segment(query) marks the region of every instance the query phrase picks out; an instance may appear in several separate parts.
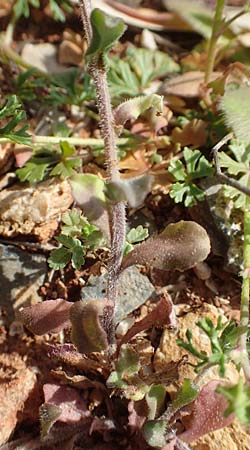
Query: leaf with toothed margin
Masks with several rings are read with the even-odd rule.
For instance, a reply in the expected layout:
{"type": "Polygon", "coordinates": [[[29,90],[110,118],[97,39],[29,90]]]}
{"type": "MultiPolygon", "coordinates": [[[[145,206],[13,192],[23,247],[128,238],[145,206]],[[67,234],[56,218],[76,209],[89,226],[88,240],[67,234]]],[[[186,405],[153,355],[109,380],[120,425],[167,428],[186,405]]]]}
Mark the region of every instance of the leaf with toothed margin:
{"type": "Polygon", "coordinates": [[[107,308],[107,301],[103,300],[82,300],[74,303],[70,311],[70,319],[72,324],[71,337],[72,341],[80,352],[84,354],[95,352],[100,352],[108,348],[108,342],[106,333],[103,328],[100,319],[103,314],[105,306],[107,308]]]}
{"type": "Polygon", "coordinates": [[[158,385],[153,385],[148,392],[145,397],[148,407],[149,410],[148,415],[148,420],[153,420],[160,412],[162,407],[164,406],[166,393],[166,389],[164,385],[160,384],[158,385]]]}
{"type": "Polygon", "coordinates": [[[151,109],[153,113],[152,119],[156,117],[163,112],[163,97],[159,95],[155,94],[149,94],[151,95],[141,96],[125,101],[115,108],[114,113],[113,111],[115,123],[116,127],[121,127],[129,120],[136,120],[140,115],[144,113],[148,110],[151,109]]]}
{"type": "Polygon", "coordinates": [[[105,183],[101,178],[96,175],[92,174],[78,174],[70,178],[73,197],[76,202],[81,208],[84,214],[90,222],[97,226],[103,233],[105,237],[109,240],[110,236],[109,223],[106,198],[104,192],[105,183]]]}
{"type": "Polygon", "coordinates": [[[121,270],[135,264],[147,265],[163,270],[175,270],[184,271],[193,267],[198,263],[206,259],[210,251],[210,241],[205,229],[195,222],[189,221],[182,221],[168,225],[163,232],[156,236],[137,246],[129,253],[124,258],[121,265],[121,270]]]}
{"type": "Polygon", "coordinates": [[[189,404],[190,403],[195,400],[199,393],[199,388],[189,379],[185,379],[181,388],[178,393],[176,398],[173,400],[172,405],[172,409],[177,411],[178,410],[184,406],[189,404]]]}
{"type": "Polygon", "coordinates": [[[128,377],[138,373],[140,366],[139,357],[135,350],[131,347],[127,345],[123,345],[120,350],[118,359],[116,360],[115,365],[116,370],[111,373],[106,383],[108,388],[126,388],[128,385],[124,378],[128,378],[128,377]]]}
{"type": "Polygon", "coordinates": [[[107,183],[105,187],[105,193],[107,197],[110,201],[115,203],[121,201],[126,201],[131,208],[135,208],[141,205],[150,191],[153,181],[154,177],[151,175],[143,175],[127,180],[121,180],[107,183]]]}
{"type": "Polygon", "coordinates": [[[166,434],[166,422],[161,420],[158,421],[150,420],[143,425],[143,435],[147,443],[154,448],[163,448],[166,443],[165,432],[166,434]]]}
{"type": "Polygon", "coordinates": [[[49,432],[54,423],[57,421],[61,414],[61,410],[59,406],[47,403],[45,403],[40,406],[39,411],[40,427],[41,431],[41,435],[42,437],[46,436],[49,432]]]}
{"type": "Polygon", "coordinates": [[[62,299],[58,299],[54,300],[47,300],[33,306],[30,306],[16,312],[16,319],[21,321],[27,328],[35,334],[40,335],[51,333],[58,333],[67,328],[71,326],[69,318],[69,313],[71,306],[72,308],[73,303],[62,299]]]}
{"type": "Polygon", "coordinates": [[[92,29],[92,38],[89,46],[86,53],[86,56],[97,56],[101,54],[106,53],[113,47],[118,40],[123,34],[127,27],[122,20],[108,16],[104,12],[97,8],[95,8],[91,13],[91,17],[90,17],[92,29]]]}

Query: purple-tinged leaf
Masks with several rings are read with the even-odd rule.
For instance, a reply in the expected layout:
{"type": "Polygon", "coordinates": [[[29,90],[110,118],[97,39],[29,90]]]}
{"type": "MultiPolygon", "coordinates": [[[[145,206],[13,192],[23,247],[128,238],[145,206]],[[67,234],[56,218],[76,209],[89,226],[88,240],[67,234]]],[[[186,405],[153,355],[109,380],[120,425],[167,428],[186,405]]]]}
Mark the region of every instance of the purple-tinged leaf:
{"type": "Polygon", "coordinates": [[[101,318],[104,309],[107,305],[107,301],[103,300],[82,300],[75,303],[74,304],[70,311],[70,318],[72,325],[71,337],[72,341],[80,352],[85,354],[93,352],[100,352],[108,348],[108,341],[106,333],[101,324],[101,318]]]}
{"type": "Polygon", "coordinates": [[[108,215],[106,198],[104,192],[105,183],[101,178],[96,175],[92,174],[78,174],[71,177],[70,182],[72,190],[72,194],[75,201],[81,208],[84,214],[90,222],[97,226],[103,233],[108,240],[110,238],[109,219],[108,215]]]}
{"type": "Polygon", "coordinates": [[[134,248],[131,252],[126,255],[122,261],[121,270],[135,264],[149,265],[152,267],[164,270],[175,270],[184,271],[195,266],[199,262],[205,260],[210,251],[210,241],[205,229],[195,222],[189,221],[182,221],[168,225],[162,233],[155,237],[150,239],[134,248]]]}
{"type": "Polygon", "coordinates": [[[120,104],[114,111],[114,115],[115,125],[122,130],[123,125],[129,120],[135,120],[142,114],[146,111],[150,109],[152,112],[152,119],[156,119],[163,111],[163,97],[159,95],[155,94],[151,94],[146,96],[140,96],[126,101],[120,104]]]}
{"type": "Polygon", "coordinates": [[[190,443],[202,436],[212,431],[228,426],[234,419],[234,414],[229,414],[231,415],[225,418],[224,413],[228,405],[228,403],[224,396],[215,392],[219,385],[219,381],[213,380],[206,384],[202,389],[200,393],[193,403],[185,407],[184,411],[191,414],[183,416],[181,420],[185,426],[186,431],[180,434],[178,437],[185,442],[190,443]]]}
{"type": "Polygon", "coordinates": [[[71,306],[72,308],[73,303],[62,299],[58,299],[54,300],[49,300],[45,301],[33,306],[30,306],[16,312],[16,319],[22,322],[29,330],[38,335],[42,335],[48,333],[58,333],[65,329],[70,327],[71,325],[69,318],[69,313],[71,306]]]}
{"type": "Polygon", "coordinates": [[[109,200],[115,203],[121,201],[126,201],[131,208],[136,208],[141,205],[150,191],[153,181],[153,175],[148,175],[143,175],[133,178],[126,180],[121,180],[107,183],[105,187],[105,193],[109,200]]]}
{"type": "Polygon", "coordinates": [[[141,321],[135,322],[132,326],[122,338],[118,345],[118,351],[122,345],[128,342],[131,338],[137,334],[154,326],[159,327],[165,325],[163,324],[173,325],[172,320],[172,313],[173,307],[172,302],[170,296],[166,293],[160,295],[160,298],[159,302],[153,310],[145,317],[141,321]]]}
{"type": "Polygon", "coordinates": [[[45,384],[43,387],[45,402],[40,409],[40,418],[41,428],[43,436],[47,435],[52,426],[58,421],[66,423],[74,423],[78,422],[85,417],[90,416],[90,412],[88,411],[86,402],[82,398],[81,393],[75,389],[67,386],[62,386],[55,384],[45,384]]]}

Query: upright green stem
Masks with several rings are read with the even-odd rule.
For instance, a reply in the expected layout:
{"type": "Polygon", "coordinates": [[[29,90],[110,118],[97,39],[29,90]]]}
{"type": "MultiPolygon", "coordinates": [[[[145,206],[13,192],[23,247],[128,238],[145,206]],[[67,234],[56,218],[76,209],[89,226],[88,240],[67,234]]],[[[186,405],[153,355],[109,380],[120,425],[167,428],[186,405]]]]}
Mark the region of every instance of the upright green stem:
{"type": "MultiPolygon", "coordinates": [[[[244,215],[244,234],[243,257],[243,262],[244,266],[243,271],[243,276],[241,298],[240,325],[243,327],[248,327],[249,323],[249,312],[250,290],[250,197],[246,195],[246,199],[244,215]]],[[[250,363],[247,348],[247,331],[241,335],[240,340],[240,346],[242,353],[242,365],[246,379],[250,383],[250,363]]]]}
{"type": "Polygon", "coordinates": [[[213,20],[212,33],[209,43],[208,54],[207,64],[205,73],[205,77],[204,81],[206,85],[210,80],[211,74],[212,74],[215,62],[216,54],[216,44],[218,39],[220,35],[220,31],[222,23],[223,11],[225,0],[217,0],[216,6],[216,10],[215,15],[213,20]]]}
{"type": "MultiPolygon", "coordinates": [[[[93,57],[89,65],[88,69],[92,77],[95,84],[97,100],[97,105],[100,117],[100,127],[105,149],[106,163],[109,181],[116,181],[120,179],[117,148],[110,94],[109,93],[106,73],[106,69],[102,54],[99,58],[93,57]]],[[[111,252],[108,268],[107,297],[111,306],[105,317],[105,326],[110,342],[114,340],[114,334],[113,315],[117,297],[118,287],[118,277],[125,238],[125,206],[124,202],[119,202],[110,207],[111,252]]],[[[80,5],[82,18],[86,39],[89,46],[92,36],[92,30],[90,20],[90,13],[91,9],[89,0],[81,0],[80,5]]]]}

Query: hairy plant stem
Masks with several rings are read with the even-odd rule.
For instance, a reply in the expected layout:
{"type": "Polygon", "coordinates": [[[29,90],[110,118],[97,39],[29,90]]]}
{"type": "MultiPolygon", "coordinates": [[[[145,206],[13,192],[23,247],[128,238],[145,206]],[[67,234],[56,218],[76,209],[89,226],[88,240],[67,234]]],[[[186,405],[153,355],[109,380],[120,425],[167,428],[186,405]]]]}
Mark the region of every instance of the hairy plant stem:
{"type": "Polygon", "coordinates": [[[220,33],[222,23],[223,7],[224,9],[225,0],[217,0],[216,7],[215,15],[213,20],[212,33],[209,43],[208,54],[207,63],[205,72],[205,76],[204,81],[206,85],[210,80],[213,71],[216,55],[216,46],[220,33]]]}
{"type": "MultiPolygon", "coordinates": [[[[241,296],[240,324],[243,327],[249,327],[249,312],[250,290],[250,197],[246,195],[246,200],[244,214],[244,234],[243,257],[243,262],[244,266],[243,271],[243,276],[241,296]]],[[[250,381],[250,364],[249,357],[247,349],[247,331],[241,335],[240,340],[241,360],[242,366],[246,379],[249,384],[250,381]]]]}
{"type": "MultiPolygon", "coordinates": [[[[106,69],[103,54],[98,57],[92,57],[88,67],[89,72],[93,79],[96,89],[97,105],[100,117],[100,127],[101,133],[104,143],[108,181],[118,181],[120,178],[118,163],[118,157],[111,100],[108,88],[106,69]]],[[[114,310],[116,302],[118,289],[118,277],[122,256],[125,239],[125,205],[123,201],[110,206],[110,212],[111,250],[111,254],[108,266],[107,297],[110,305],[104,317],[104,324],[110,344],[114,341],[114,325],[113,320],[114,310]]],[[[80,5],[83,25],[88,46],[90,44],[92,33],[90,18],[90,13],[91,9],[89,0],[81,0],[80,5]]]]}

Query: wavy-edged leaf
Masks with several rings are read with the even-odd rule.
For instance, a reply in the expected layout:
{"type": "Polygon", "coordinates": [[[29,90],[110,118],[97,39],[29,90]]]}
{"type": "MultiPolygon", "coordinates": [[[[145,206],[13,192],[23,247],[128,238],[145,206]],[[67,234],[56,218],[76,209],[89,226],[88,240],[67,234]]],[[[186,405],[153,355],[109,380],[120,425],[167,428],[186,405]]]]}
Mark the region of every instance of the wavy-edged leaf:
{"type": "Polygon", "coordinates": [[[93,352],[100,352],[107,349],[108,345],[107,335],[101,324],[101,318],[104,308],[108,303],[104,300],[82,300],[73,304],[73,305],[70,311],[70,319],[72,324],[71,337],[72,341],[80,352],[85,354],[93,352]]]}
{"type": "Polygon", "coordinates": [[[145,397],[148,407],[148,420],[154,420],[159,414],[164,405],[165,402],[166,390],[165,386],[162,384],[158,384],[160,385],[153,385],[148,392],[145,397]]]}
{"type": "Polygon", "coordinates": [[[128,120],[135,120],[142,114],[149,109],[152,109],[154,116],[156,116],[163,112],[163,96],[155,94],[151,94],[144,96],[140,96],[126,101],[120,104],[114,111],[114,115],[115,125],[119,127],[124,125],[128,120]]]}
{"type": "Polygon", "coordinates": [[[162,233],[155,237],[150,239],[134,248],[130,253],[124,257],[121,267],[122,270],[134,264],[150,265],[153,267],[164,270],[175,270],[184,271],[195,266],[199,262],[205,260],[210,251],[210,241],[205,229],[195,222],[189,221],[182,221],[168,225],[162,233]]]}
{"type": "Polygon", "coordinates": [[[27,328],[35,334],[40,335],[51,333],[58,333],[65,329],[70,327],[71,325],[69,318],[69,311],[73,304],[72,303],[62,299],[57,299],[55,300],[47,300],[36,305],[27,307],[20,310],[16,312],[16,318],[22,322],[27,328]]]}
{"type": "Polygon", "coordinates": [[[96,56],[108,52],[123,34],[127,27],[122,20],[108,16],[101,9],[95,8],[91,13],[91,17],[90,17],[92,28],[92,33],[93,33],[91,41],[86,53],[86,56],[96,56]]]}
{"type": "Polygon", "coordinates": [[[166,422],[162,420],[157,421],[151,420],[147,422],[146,422],[143,427],[143,434],[145,439],[148,444],[154,448],[162,448],[166,443],[165,432],[166,434],[166,422]]]}

